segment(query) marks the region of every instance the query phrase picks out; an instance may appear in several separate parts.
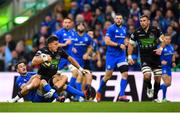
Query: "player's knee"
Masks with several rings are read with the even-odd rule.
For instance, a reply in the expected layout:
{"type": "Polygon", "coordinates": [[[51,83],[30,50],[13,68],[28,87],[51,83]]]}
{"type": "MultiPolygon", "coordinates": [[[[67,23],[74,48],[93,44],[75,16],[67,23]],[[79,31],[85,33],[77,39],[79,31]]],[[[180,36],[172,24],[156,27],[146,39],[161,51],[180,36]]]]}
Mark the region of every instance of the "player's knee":
{"type": "Polygon", "coordinates": [[[88,73],[90,74],[86,74],[86,79],[88,80],[92,80],[92,73],[88,73]]]}
{"type": "Polygon", "coordinates": [[[128,72],[123,72],[122,74],[122,78],[125,79],[129,78],[128,77],[128,72]]]}
{"type": "Polygon", "coordinates": [[[47,83],[47,81],[43,79],[42,79],[40,83],[42,85],[46,85],[47,83]]]}
{"type": "Polygon", "coordinates": [[[165,83],[167,87],[171,86],[171,82],[170,81],[166,81],[165,83]]]}
{"type": "Polygon", "coordinates": [[[68,81],[68,77],[64,75],[62,75],[62,78],[64,82],[67,82],[68,81]]]}

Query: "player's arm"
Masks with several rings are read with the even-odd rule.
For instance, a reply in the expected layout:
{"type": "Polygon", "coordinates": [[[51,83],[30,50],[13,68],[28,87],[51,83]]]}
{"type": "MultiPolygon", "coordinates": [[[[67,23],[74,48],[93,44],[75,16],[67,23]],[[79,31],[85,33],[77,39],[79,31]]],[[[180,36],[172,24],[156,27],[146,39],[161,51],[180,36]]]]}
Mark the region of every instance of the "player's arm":
{"type": "Polygon", "coordinates": [[[157,51],[156,52],[157,55],[161,55],[163,49],[166,45],[164,40],[165,38],[164,39],[164,34],[160,31],[161,30],[157,28],[157,33],[159,37],[159,39],[158,39],[160,42],[160,47],[157,49],[153,51],[157,51]]]}
{"type": "Polygon", "coordinates": [[[175,67],[176,67],[176,56],[177,55],[173,54],[172,61],[172,66],[175,67]]]}
{"type": "Polygon", "coordinates": [[[135,33],[131,34],[128,45],[128,51],[127,49],[128,57],[128,62],[131,66],[132,64],[133,66],[134,62],[132,58],[133,50],[134,52],[134,47],[136,47],[136,42],[135,33]]]}
{"type": "Polygon", "coordinates": [[[39,65],[43,63],[43,62],[47,62],[51,61],[52,58],[48,55],[43,53],[41,53],[43,52],[39,50],[33,58],[32,61],[32,65],[39,65]]]}
{"type": "Polygon", "coordinates": [[[68,40],[64,43],[59,43],[59,47],[65,47],[71,44],[71,40],[70,39],[68,40]]]}
{"type": "Polygon", "coordinates": [[[91,55],[93,51],[93,47],[90,45],[89,45],[86,52],[83,56],[83,59],[86,60],[90,59],[90,55],[91,55]]]}

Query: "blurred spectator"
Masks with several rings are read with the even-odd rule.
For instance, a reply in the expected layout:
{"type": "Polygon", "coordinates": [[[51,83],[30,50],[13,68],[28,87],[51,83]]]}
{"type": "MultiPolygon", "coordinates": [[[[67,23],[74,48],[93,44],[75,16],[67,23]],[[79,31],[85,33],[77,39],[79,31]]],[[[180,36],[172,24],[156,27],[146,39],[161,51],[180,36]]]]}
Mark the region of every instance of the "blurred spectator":
{"type": "Polygon", "coordinates": [[[75,17],[76,15],[80,13],[80,8],[79,10],[78,5],[76,1],[72,1],[71,4],[71,8],[69,12],[71,14],[75,17]]]}
{"type": "Polygon", "coordinates": [[[84,16],[82,14],[78,14],[76,17],[75,22],[76,24],[82,22],[84,22],[84,16]]]}
{"type": "Polygon", "coordinates": [[[5,66],[4,57],[4,52],[5,52],[4,48],[5,50],[4,46],[1,46],[0,49],[0,71],[4,71],[5,66]]]}
{"type": "Polygon", "coordinates": [[[88,24],[89,25],[91,23],[92,19],[92,15],[91,8],[89,4],[85,4],[83,10],[82,14],[84,18],[84,19],[88,24]]]}
{"type": "Polygon", "coordinates": [[[126,0],[116,0],[116,5],[115,9],[116,13],[120,13],[124,18],[127,18],[129,15],[129,10],[126,3],[126,0]]]}

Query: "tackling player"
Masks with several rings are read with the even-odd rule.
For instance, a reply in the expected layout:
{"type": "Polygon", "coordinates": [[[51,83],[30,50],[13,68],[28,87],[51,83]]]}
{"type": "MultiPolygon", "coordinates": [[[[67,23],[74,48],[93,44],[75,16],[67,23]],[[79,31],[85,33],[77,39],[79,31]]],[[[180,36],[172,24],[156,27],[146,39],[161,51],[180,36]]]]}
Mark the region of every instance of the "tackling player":
{"type": "Polygon", "coordinates": [[[56,90],[52,89],[50,85],[44,80],[38,81],[40,80],[38,75],[34,72],[27,72],[26,64],[22,61],[21,61],[16,64],[16,69],[20,76],[18,76],[16,80],[16,84],[18,87],[18,88],[20,91],[16,97],[11,100],[8,101],[12,103],[15,102],[16,102],[20,99],[23,98],[28,101],[37,102],[51,102],[53,98],[54,99],[57,99],[55,100],[61,101],[61,99],[55,91],[56,90]],[[52,99],[47,99],[46,97],[50,98],[53,97],[52,99]],[[39,79],[36,79],[37,78],[39,79]],[[41,83],[38,83],[39,82],[41,83]],[[34,87],[35,86],[37,87],[34,87]]]}
{"type": "Polygon", "coordinates": [[[105,75],[101,81],[100,84],[99,88],[96,95],[96,100],[99,101],[101,100],[102,90],[106,83],[111,77],[114,69],[115,69],[116,66],[121,73],[122,75],[122,78],[120,84],[120,92],[118,98],[119,101],[129,101],[125,95],[125,91],[127,83],[128,71],[128,64],[126,58],[126,46],[127,44],[125,39],[126,39],[127,34],[126,27],[122,25],[123,19],[122,15],[118,14],[117,14],[114,19],[115,23],[108,28],[105,38],[105,42],[107,46],[106,57],[106,71],[105,75]]]}

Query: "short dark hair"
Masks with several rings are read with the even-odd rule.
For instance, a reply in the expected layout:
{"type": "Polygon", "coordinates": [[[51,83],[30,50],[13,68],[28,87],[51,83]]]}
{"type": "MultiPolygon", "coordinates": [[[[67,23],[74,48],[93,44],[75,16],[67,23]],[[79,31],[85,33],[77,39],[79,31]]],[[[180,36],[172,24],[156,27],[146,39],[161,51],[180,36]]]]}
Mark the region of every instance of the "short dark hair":
{"type": "Polygon", "coordinates": [[[16,71],[18,69],[18,65],[22,63],[24,63],[26,66],[26,61],[24,60],[20,60],[16,63],[15,67],[16,71]]]}
{"type": "Polygon", "coordinates": [[[75,28],[77,31],[77,28],[81,23],[85,28],[86,31],[86,23],[84,22],[80,22],[76,24],[75,28]]]}
{"type": "Polygon", "coordinates": [[[71,18],[67,17],[65,17],[64,20],[67,19],[73,21],[71,18]]]}
{"type": "Polygon", "coordinates": [[[46,41],[46,44],[52,43],[54,41],[58,41],[58,40],[57,36],[53,35],[52,35],[48,37],[46,41]]]}
{"type": "Polygon", "coordinates": [[[140,19],[145,17],[146,18],[149,20],[150,19],[149,16],[145,15],[141,15],[140,18],[140,19]]]}

